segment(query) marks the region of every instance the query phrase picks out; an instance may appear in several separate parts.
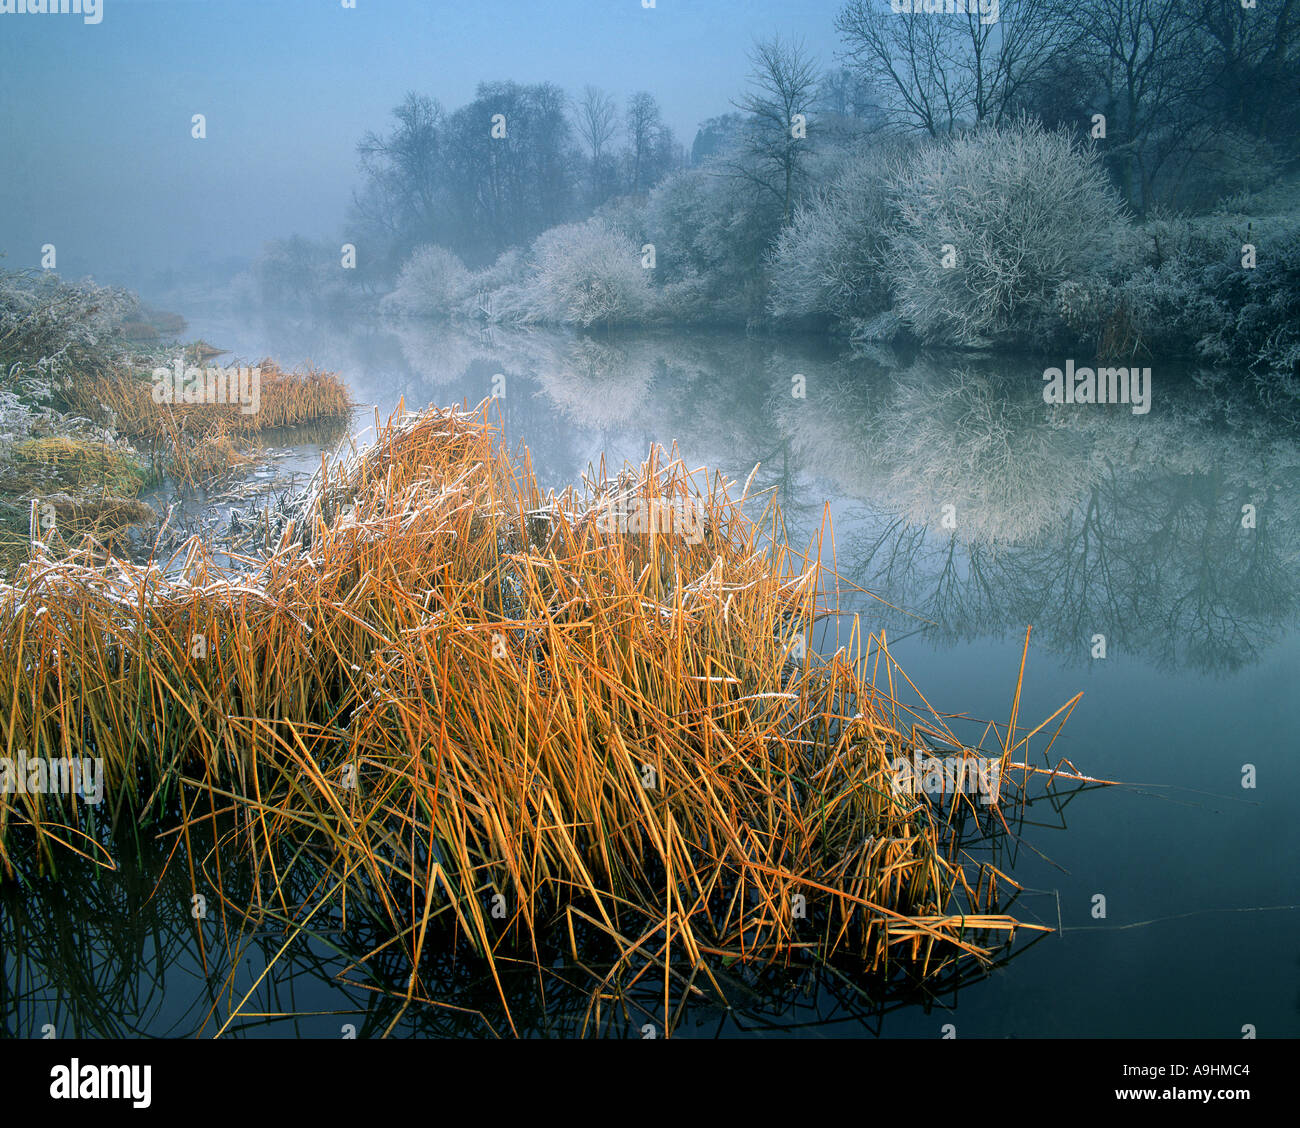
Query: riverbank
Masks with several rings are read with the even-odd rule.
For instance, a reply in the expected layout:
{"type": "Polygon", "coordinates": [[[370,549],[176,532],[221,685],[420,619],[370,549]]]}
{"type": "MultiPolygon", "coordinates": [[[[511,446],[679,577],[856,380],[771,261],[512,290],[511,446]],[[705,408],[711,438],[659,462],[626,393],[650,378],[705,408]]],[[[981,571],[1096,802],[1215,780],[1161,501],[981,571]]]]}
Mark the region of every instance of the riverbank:
{"type": "Polygon", "coordinates": [[[1035,730],[1011,724],[988,751],[964,747],[941,718],[900,707],[891,690],[906,683],[883,640],[855,630],[847,648],[821,659],[808,643],[829,579],[815,562],[773,538],[780,516],[744,491],[662,455],[557,496],[539,491],[524,451],[508,456],[483,407],[475,412],[436,410],[391,418],[371,448],[332,468],[269,529],[274,551],[235,570],[218,568],[207,545],[192,543],[179,574],[144,565],[33,561],[0,597],[0,694],[19,703],[0,741],[55,759],[74,746],[103,760],[104,806],[74,795],[6,795],[4,861],[8,874],[54,867],[65,848],[111,863],[99,837],[116,819],[196,828],[223,811],[216,847],[186,863],[211,877],[234,865],[250,867],[259,902],[307,880],[314,909],[350,903],[380,920],[416,969],[424,945],[446,930],[490,961],[579,924],[689,980],[727,962],[853,956],[870,973],[905,967],[922,976],[989,959],[1029,924],[998,911],[1013,879],[955,853],[954,825],[993,827],[1021,792],[1028,743],[1055,730],[1073,703],[1035,730]],[[647,529],[608,516],[641,511],[668,515],[647,529]],[[685,530],[672,519],[689,508],[697,516],[685,530]]]}
{"type": "Polygon", "coordinates": [[[293,426],[325,427],[341,438],[354,405],[338,376],[310,368],[286,373],[269,361],[240,367],[215,365],[222,351],[204,342],[182,343],[183,318],[151,309],[132,294],[91,282],[65,283],[52,274],[4,272],[0,274],[0,560],[0,578],[13,575],[36,540],[45,554],[84,549],[138,555],[147,551],[147,536],[167,517],[141,499],[141,492],[161,485],[171,496],[226,480],[251,466],[268,431],[293,426]],[[221,394],[227,367],[243,374],[241,390],[258,393],[255,403],[221,394]]]}

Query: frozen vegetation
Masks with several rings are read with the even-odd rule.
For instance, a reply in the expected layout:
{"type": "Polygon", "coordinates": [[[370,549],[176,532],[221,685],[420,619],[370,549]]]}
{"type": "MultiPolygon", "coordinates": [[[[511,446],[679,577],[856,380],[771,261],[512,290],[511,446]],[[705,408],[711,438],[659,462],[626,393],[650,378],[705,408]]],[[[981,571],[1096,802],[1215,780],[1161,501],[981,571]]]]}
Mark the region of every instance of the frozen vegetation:
{"type": "Polygon", "coordinates": [[[1027,121],[919,145],[864,146],[849,156],[796,207],[788,225],[716,167],[678,171],[638,202],[613,204],[586,222],[556,226],[476,272],[445,247],[422,247],[405,263],[383,307],[395,316],[597,327],[695,322],[828,330],[881,341],[911,337],[929,345],[963,347],[1084,346],[1109,357],[1176,356],[1237,365],[1254,373],[1296,373],[1300,364],[1300,226],[1293,194],[1283,190],[1237,198],[1209,216],[1183,217],[1156,212],[1140,223],[1127,214],[1093,150],[1064,133],[1027,121]],[[746,269],[755,242],[766,243],[758,268],[746,269]],[[1251,245],[1256,246],[1254,266],[1242,263],[1251,245]]]}
{"type": "Polygon", "coordinates": [[[621,326],[729,325],[762,332],[816,331],[879,344],[916,342],[930,348],[1067,350],[1109,361],[1188,359],[1230,367],[1289,401],[1300,369],[1300,90],[1292,81],[1300,36],[1300,10],[1290,5],[1255,16],[1227,0],[1149,0],[1150,22],[1120,20],[1121,0],[1079,5],[1004,0],[1002,34],[989,37],[962,17],[935,14],[919,38],[879,0],[849,0],[834,18],[844,48],[824,71],[798,42],[771,39],[754,43],[749,81],[730,111],[702,122],[688,154],[666,125],[654,96],[641,90],[623,102],[590,85],[575,94],[550,83],[484,82],[469,103],[454,111],[413,92],[395,108],[386,129],[367,134],[357,148],[365,178],[342,230],[357,259],[341,270],[339,242],[293,238],[272,243],[231,291],[241,302],[328,314],[369,304],[395,319],[562,326],[593,332],[621,326]],[[513,123],[498,139],[483,128],[495,113],[513,123]]]}

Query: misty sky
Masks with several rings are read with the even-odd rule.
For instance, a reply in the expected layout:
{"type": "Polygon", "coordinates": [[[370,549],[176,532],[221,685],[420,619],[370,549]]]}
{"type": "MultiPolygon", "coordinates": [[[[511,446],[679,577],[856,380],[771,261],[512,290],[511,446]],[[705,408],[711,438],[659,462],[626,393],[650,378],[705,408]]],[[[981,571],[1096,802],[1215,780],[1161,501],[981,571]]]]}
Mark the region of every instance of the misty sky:
{"type": "Polygon", "coordinates": [[[448,112],[469,101],[479,80],[554,81],[572,94],[589,82],[611,91],[622,105],[631,92],[646,88],[658,98],[667,121],[688,150],[700,120],[731,110],[749,74],[748,51],[757,36],[800,37],[824,67],[840,46],[832,25],[841,0],[661,0],[649,11],[636,0],[358,0],[354,10],[331,0],[102,0],[103,21],[88,26],[78,14],[0,14],[0,246],[6,267],[38,266],[42,243],[56,245],[60,275],[140,285],[166,266],[189,273],[206,260],[252,257],[264,240],[291,235],[342,237],[347,200],[359,179],[355,148],[365,130],[386,130],[391,110],[411,88],[439,99],[448,112]],[[207,140],[190,138],[193,113],[207,115],[207,140]]]}

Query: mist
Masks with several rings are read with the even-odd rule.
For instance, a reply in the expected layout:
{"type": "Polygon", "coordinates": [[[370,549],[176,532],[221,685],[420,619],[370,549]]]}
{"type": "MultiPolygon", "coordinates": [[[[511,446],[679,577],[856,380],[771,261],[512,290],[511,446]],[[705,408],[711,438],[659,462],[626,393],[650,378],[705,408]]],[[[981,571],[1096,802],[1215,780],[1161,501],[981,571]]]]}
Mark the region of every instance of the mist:
{"type": "Polygon", "coordinates": [[[689,147],[702,120],[726,112],[744,81],[752,36],[806,30],[809,47],[831,57],[834,3],[719,0],[703,6],[666,1],[648,10],[637,0],[616,3],[504,1],[492,4],[359,0],[353,9],[333,0],[294,4],[231,0],[102,0],[101,22],[88,25],[76,14],[0,14],[0,68],[9,95],[0,103],[0,247],[8,267],[39,267],[44,245],[56,246],[59,273],[155,292],[180,281],[217,283],[248,266],[265,241],[292,236],[342,241],[347,235],[347,204],[362,183],[356,147],[367,131],[381,131],[408,91],[419,92],[453,109],[472,100],[479,82],[554,83],[572,95],[593,84],[624,100],[637,90],[651,91],[675,136],[689,147]],[[191,136],[194,114],[206,116],[206,138],[191,136]]]}

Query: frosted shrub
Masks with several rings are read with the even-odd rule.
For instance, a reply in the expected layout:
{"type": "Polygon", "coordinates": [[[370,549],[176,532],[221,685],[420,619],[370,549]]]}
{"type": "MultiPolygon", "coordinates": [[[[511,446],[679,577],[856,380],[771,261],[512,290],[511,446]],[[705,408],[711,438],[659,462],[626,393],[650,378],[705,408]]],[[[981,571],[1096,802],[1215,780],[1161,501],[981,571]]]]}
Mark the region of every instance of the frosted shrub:
{"type": "Polygon", "coordinates": [[[1082,335],[1095,331],[1111,313],[1118,301],[1117,291],[1105,278],[1092,277],[1084,280],[1066,280],[1058,289],[1059,311],[1063,320],[1070,329],[1082,335]]]}
{"type": "Polygon", "coordinates": [[[0,271],[0,358],[34,364],[40,361],[57,362],[71,352],[92,349],[114,339],[123,321],[138,308],[138,300],[126,290],[98,285],[88,279],[73,283],[64,282],[52,273],[0,271]]]}
{"type": "MultiPolygon", "coordinates": [[[[1113,303],[1128,311],[1142,349],[1151,354],[1199,358],[1236,370],[1247,369],[1263,380],[1274,374],[1298,374],[1295,366],[1300,354],[1300,227],[1285,217],[1250,217],[1228,214],[1192,219],[1157,217],[1134,230],[1126,260],[1132,264],[1107,288],[1113,303]],[[1243,246],[1258,246],[1258,263],[1252,270],[1243,265],[1243,246]]],[[[1066,284],[1060,291],[1065,319],[1085,337],[1099,326],[1106,302],[1094,309],[1066,284]]]]}
{"type": "Polygon", "coordinates": [[[640,248],[601,219],[593,219],[583,223],[560,226],[544,232],[533,244],[533,273],[531,289],[533,307],[542,320],[588,327],[596,323],[611,324],[637,322],[648,315],[652,303],[647,270],[642,267],[640,248]]]}
{"type": "Polygon", "coordinates": [[[1037,335],[1043,323],[1056,318],[1061,283],[1103,271],[1121,217],[1119,199],[1108,183],[1096,153],[1061,132],[1050,132],[1024,119],[1007,128],[982,130],[918,150],[892,178],[890,197],[896,216],[886,255],[897,311],[923,339],[972,345],[1012,333],[1022,339],[1037,335]]]}
{"type": "Polygon", "coordinates": [[[711,204],[712,197],[723,191],[724,180],[703,170],[681,170],[669,176],[650,193],[646,207],[647,240],[656,245],[658,254],[656,273],[661,284],[675,283],[691,277],[706,279],[718,273],[716,267],[718,252],[724,249],[713,236],[709,220],[716,209],[711,204]]]}
{"type": "Polygon", "coordinates": [[[524,252],[518,248],[510,248],[500,254],[494,263],[473,273],[468,284],[469,295],[464,304],[465,311],[473,317],[495,323],[511,323],[522,324],[538,318],[532,306],[532,296],[528,283],[530,267],[524,252]]]}
{"type": "Polygon", "coordinates": [[[1170,260],[1157,267],[1147,267],[1133,271],[1117,287],[1118,294],[1133,315],[1137,332],[1145,352],[1165,356],[1189,356],[1196,336],[1196,326],[1207,313],[1202,307],[1205,296],[1199,288],[1196,270],[1180,260],[1170,260]]]}
{"type": "Polygon", "coordinates": [[[825,318],[848,324],[872,317],[890,308],[890,291],[883,267],[890,215],[887,191],[889,171],[884,152],[874,151],[853,157],[825,188],[795,209],[790,225],[780,232],[771,257],[770,310],[776,318],[825,318]]]}
{"type": "Polygon", "coordinates": [[[656,245],[658,262],[654,279],[680,317],[698,322],[749,323],[758,321],[765,313],[767,277],[764,261],[782,223],[782,208],[773,195],[755,187],[752,181],[733,171],[709,165],[672,174],[651,193],[647,203],[646,239],[656,245]]]}
{"type": "Polygon", "coordinates": [[[442,247],[430,245],[417,249],[401,269],[394,289],[384,302],[387,309],[401,316],[436,318],[448,318],[461,313],[463,304],[473,294],[472,274],[453,252],[442,247]]]}
{"type": "Polygon", "coordinates": [[[505,287],[521,285],[525,279],[527,268],[525,256],[519,248],[510,248],[499,255],[493,264],[473,273],[471,287],[475,293],[491,292],[505,287]]]}
{"type": "Polygon", "coordinates": [[[646,212],[644,200],[636,197],[618,196],[600,206],[592,217],[603,221],[614,231],[640,246],[645,242],[646,212]]]}
{"type": "Polygon", "coordinates": [[[660,315],[672,322],[687,323],[701,319],[701,315],[711,309],[712,297],[708,281],[691,270],[679,279],[664,284],[657,292],[657,307],[660,315]]]}
{"type": "Polygon", "coordinates": [[[1218,263],[1204,269],[1200,278],[1201,297],[1190,318],[1198,331],[1197,354],[1219,365],[1248,368],[1262,381],[1261,387],[1283,384],[1272,377],[1285,377],[1290,396],[1300,392],[1295,383],[1300,377],[1300,235],[1294,234],[1266,242],[1267,250],[1255,270],[1243,270],[1235,263],[1218,263]]]}

